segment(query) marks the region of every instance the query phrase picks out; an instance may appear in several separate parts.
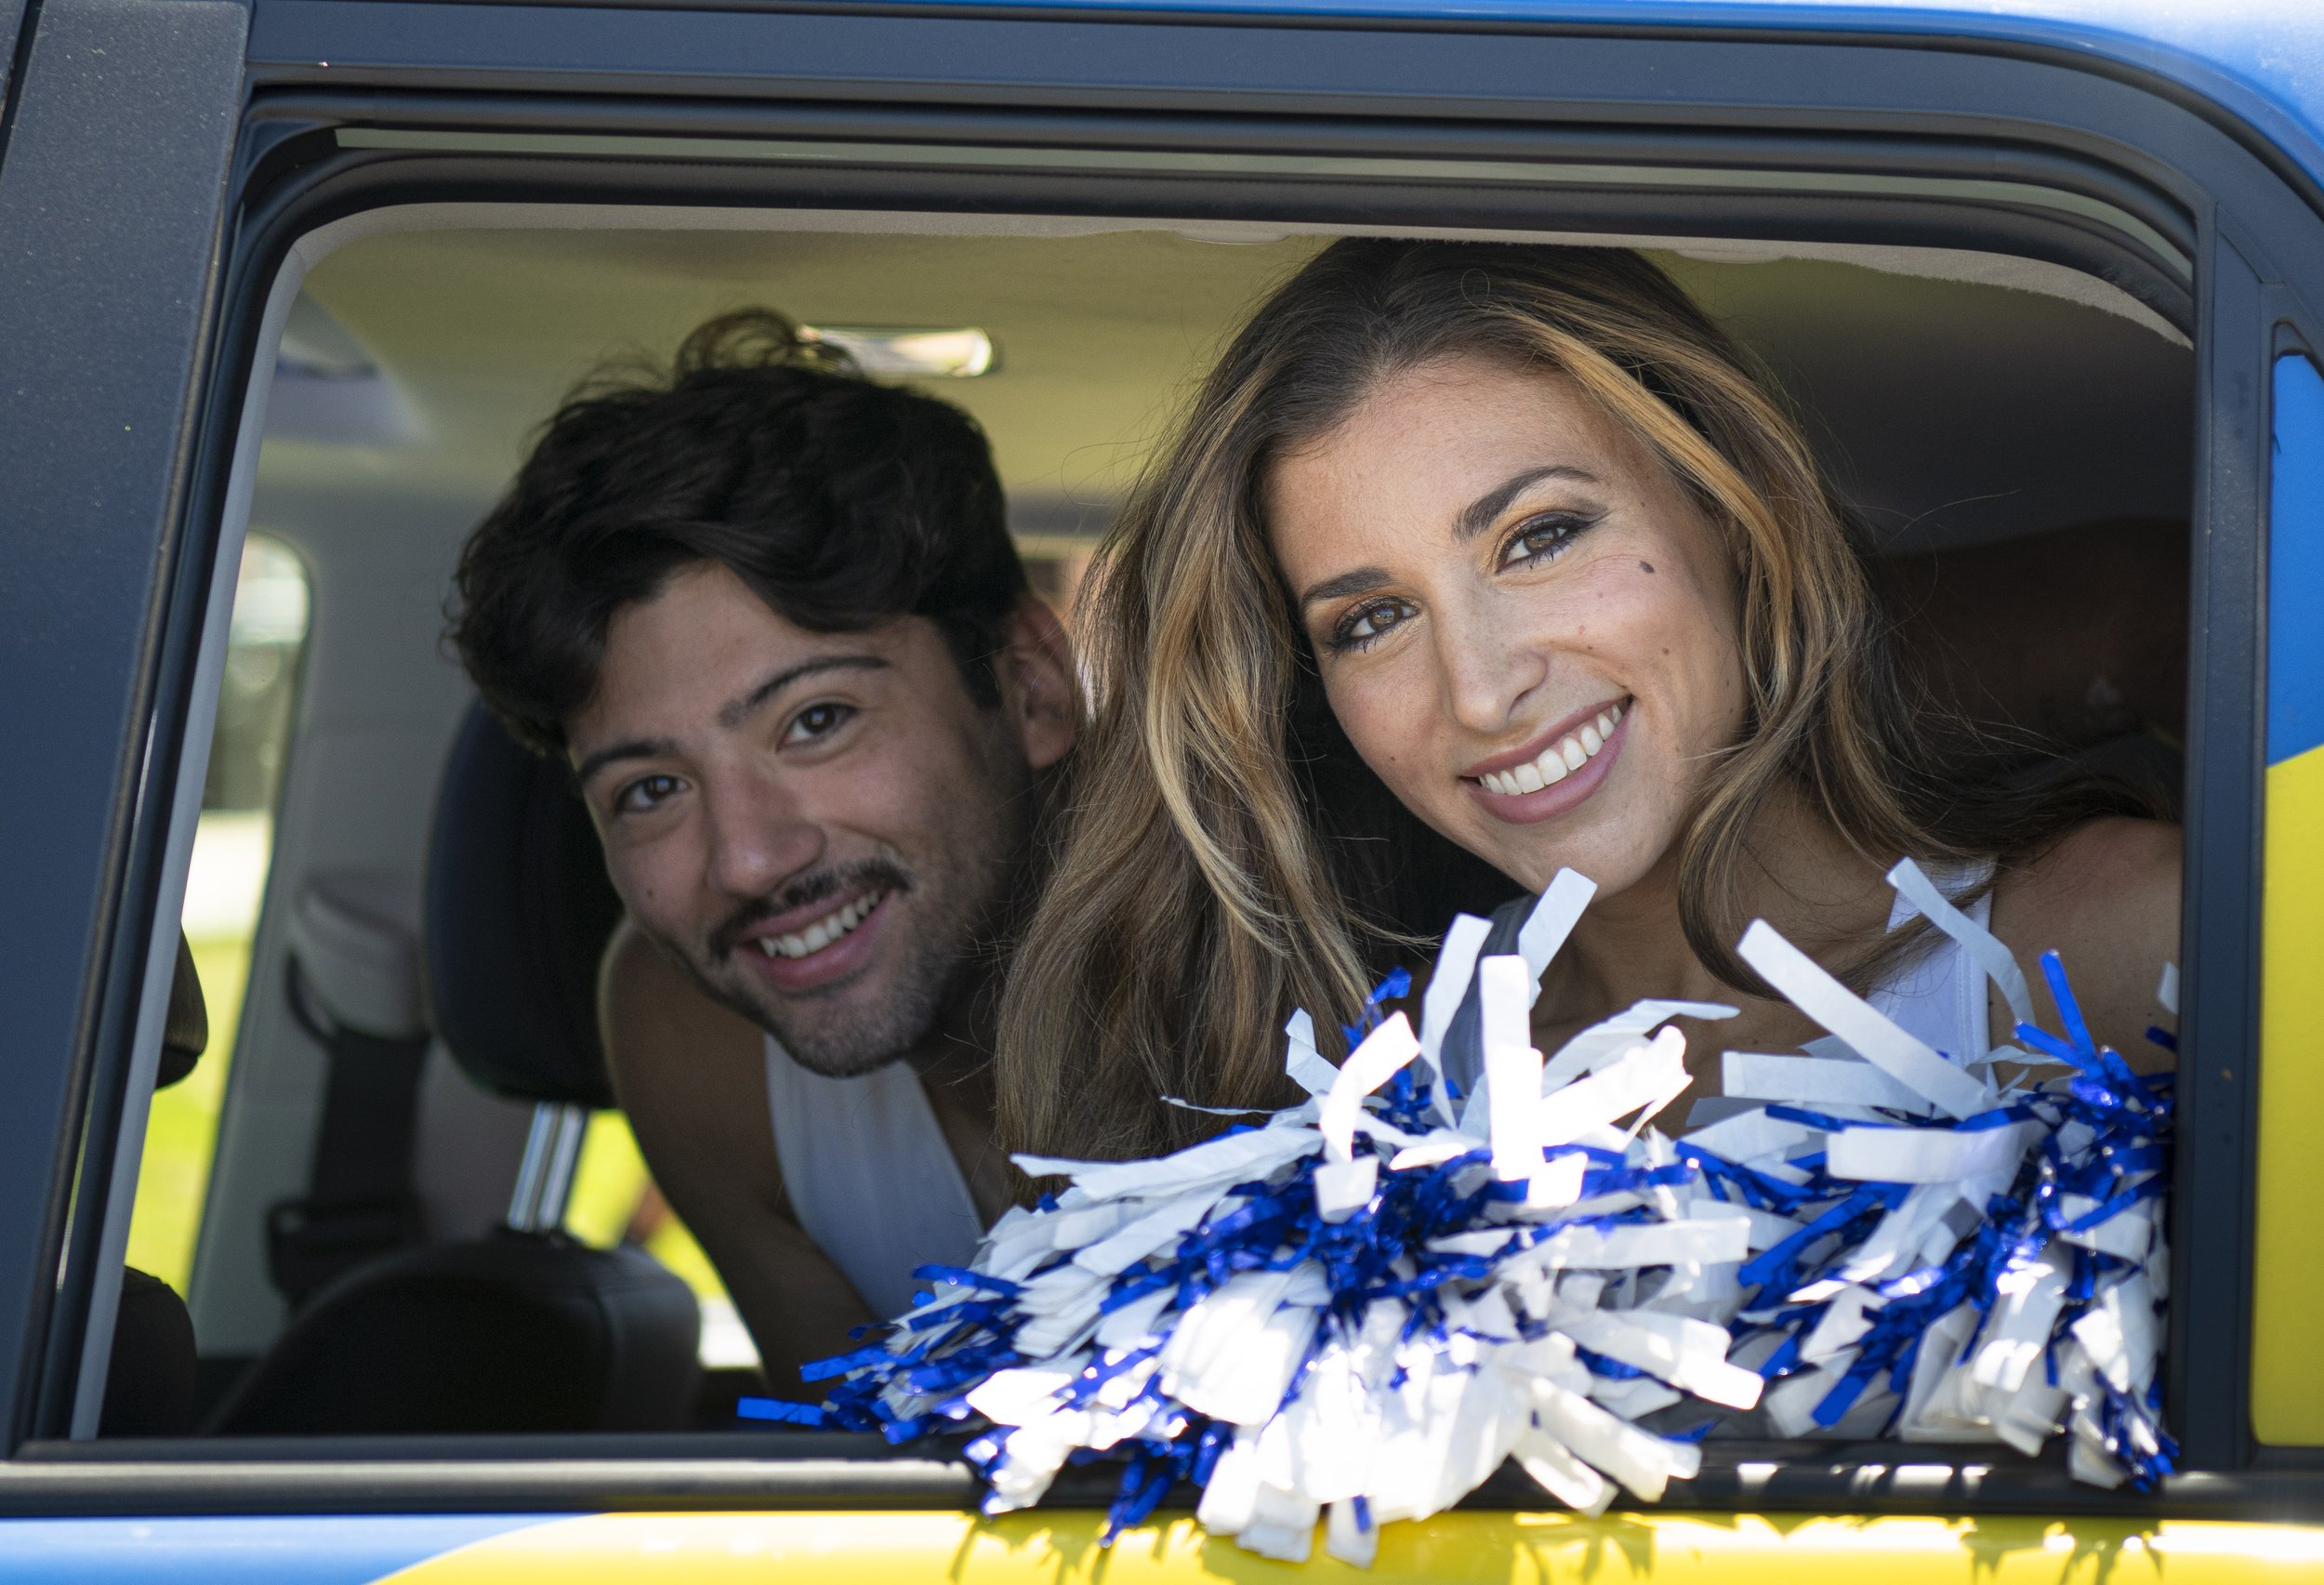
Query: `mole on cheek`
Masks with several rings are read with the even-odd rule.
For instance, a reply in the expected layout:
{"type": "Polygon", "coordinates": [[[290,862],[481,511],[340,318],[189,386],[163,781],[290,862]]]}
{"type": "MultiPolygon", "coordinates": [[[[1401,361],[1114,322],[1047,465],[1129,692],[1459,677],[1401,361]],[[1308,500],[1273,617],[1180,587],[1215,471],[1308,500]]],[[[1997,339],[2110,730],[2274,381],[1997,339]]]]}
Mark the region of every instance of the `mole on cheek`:
{"type": "Polygon", "coordinates": [[[1639,563],[1642,573],[1652,575],[1656,570],[1651,563],[1642,560],[1639,563]]]}

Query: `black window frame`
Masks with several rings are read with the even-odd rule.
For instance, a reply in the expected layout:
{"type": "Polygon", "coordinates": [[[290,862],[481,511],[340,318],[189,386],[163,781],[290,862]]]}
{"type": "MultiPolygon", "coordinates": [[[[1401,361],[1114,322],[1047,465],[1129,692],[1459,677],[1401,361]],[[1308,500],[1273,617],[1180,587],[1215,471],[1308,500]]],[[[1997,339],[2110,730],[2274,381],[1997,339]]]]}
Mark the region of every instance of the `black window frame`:
{"type": "MultiPolygon", "coordinates": [[[[2267,1512],[2318,1487],[2324,1460],[2252,1445],[2248,1419],[2253,1115],[2257,1059],[2267,366],[2278,324],[2324,306],[2324,192],[2225,112],[2159,78],[2061,53],[1934,36],[1067,12],[480,4],[437,0],[255,0],[215,277],[178,243],[177,292],[202,281],[175,348],[191,392],[167,469],[143,485],[163,509],[107,520],[113,544],[149,555],[149,580],[116,599],[108,829],[35,895],[92,922],[63,986],[0,982],[0,1007],[59,1036],[36,1076],[50,1105],[0,1116],[0,1349],[20,1342],[14,1379],[0,1378],[0,1507],[280,1512],[384,1492],[386,1505],[726,1501],[958,1505],[959,1466],[765,1432],[726,1437],[79,1444],[59,1441],[74,1386],[107,1178],[73,1163],[107,1160],[125,1088],[171,800],[135,771],[174,764],[264,294],[293,241],[335,218],[390,205],[444,200],[1032,211],[1934,244],[2021,253],[2102,273],[2192,331],[2199,360],[2182,1082],[2166,1410],[2193,1473],[2153,1498],[2107,1496],[1997,1451],[1874,1445],[1724,1448],[1675,1503],[1853,1512],[2267,1512]],[[1410,180],[1383,160],[1636,166],[1705,173],[1635,194],[1602,180],[1410,180]],[[847,154],[706,159],[701,139],[846,147],[847,154]],[[1321,153],[1376,164],[1297,172],[1286,161],[1321,153]],[[1974,184],[2000,181],[2074,200],[2005,199],[1974,184]],[[1039,150],[1111,152],[1103,169],[1039,150]]],[[[177,99],[131,118],[147,138],[175,136],[171,117],[216,116],[217,39],[177,99]]],[[[20,138],[0,170],[0,236],[19,194],[64,171],[61,150],[26,161],[20,138]]],[[[46,32],[18,81],[27,125],[42,126],[46,32]]],[[[88,25],[87,0],[46,0],[43,26],[88,25]]],[[[88,449],[46,460],[52,494],[88,449]]],[[[2,626],[37,592],[0,588],[2,626]]],[[[58,125],[97,114],[86,99],[59,105],[58,125]]],[[[148,282],[168,287],[170,260],[151,257],[148,282]]],[[[1481,1500],[1538,1503],[1497,1484],[1481,1500]]]]}

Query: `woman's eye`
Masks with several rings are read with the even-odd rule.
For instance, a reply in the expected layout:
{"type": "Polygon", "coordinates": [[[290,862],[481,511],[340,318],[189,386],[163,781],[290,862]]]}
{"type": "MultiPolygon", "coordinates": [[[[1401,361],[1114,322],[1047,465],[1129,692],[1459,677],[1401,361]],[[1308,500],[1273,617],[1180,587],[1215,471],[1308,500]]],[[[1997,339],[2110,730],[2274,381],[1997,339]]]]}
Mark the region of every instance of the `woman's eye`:
{"type": "Polygon", "coordinates": [[[1363,605],[1346,614],[1332,631],[1331,647],[1335,652],[1365,648],[1419,614],[1412,602],[1397,599],[1384,599],[1363,605]]]}
{"type": "Polygon", "coordinates": [[[622,787],[615,797],[614,805],[616,813],[634,813],[649,812],[680,790],[682,784],[678,777],[666,774],[655,774],[640,778],[622,787]]]}
{"type": "Polygon", "coordinates": [[[810,706],[793,718],[786,733],[785,741],[791,744],[810,743],[828,735],[847,720],[854,712],[852,707],[828,702],[810,706]]]}
{"type": "Polygon", "coordinates": [[[1553,513],[1530,519],[1519,525],[1504,546],[1500,564],[1503,569],[1533,564],[1555,558],[1595,522],[1567,513],[1553,513]]]}

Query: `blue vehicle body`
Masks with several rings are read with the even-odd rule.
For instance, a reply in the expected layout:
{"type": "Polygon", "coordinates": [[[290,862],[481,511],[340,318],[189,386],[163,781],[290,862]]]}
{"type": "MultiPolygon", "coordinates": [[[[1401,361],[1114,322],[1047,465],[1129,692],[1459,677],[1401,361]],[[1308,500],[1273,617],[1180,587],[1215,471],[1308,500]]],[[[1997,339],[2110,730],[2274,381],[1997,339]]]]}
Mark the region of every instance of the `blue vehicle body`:
{"type": "MultiPolygon", "coordinates": [[[[1893,4],[1837,5],[1789,0],[1602,0],[1590,4],[1561,4],[1549,0],[1277,0],[1263,5],[1229,0],[1136,0],[1137,9],[1249,16],[1310,16],[1351,19],[1421,18],[1603,27],[1631,31],[1726,29],[1781,33],[1814,33],[2038,48],[2172,84],[2269,141],[2313,181],[2324,185],[2324,8],[2297,0],[2021,0],[1986,7],[1894,0],[1893,4]]],[[[1090,10],[1081,0],[1028,0],[1031,7],[1063,13],[1090,10]]]]}
{"type": "MultiPolygon", "coordinates": [[[[2032,54],[2131,82],[2172,99],[2233,135],[2319,212],[2324,212],[2324,0],[2017,0],[2006,5],[1785,3],[1781,0],[1009,0],[1013,16],[1070,20],[1112,13],[1323,22],[1449,22],[1617,32],[1620,34],[1874,40],[1937,50],[2032,54]]],[[[22,1580],[369,1581],[488,1538],[556,1520],[512,1501],[508,1512],[465,1516],[432,1512],[142,1518],[133,1514],[0,1517],[0,1583],[22,1580]]],[[[2273,1559],[2287,1570],[2324,1580],[2324,1544],[2304,1550],[2285,1541],[2273,1559]]],[[[1733,104],[1785,104],[1784,85],[1736,83],[1733,104]]],[[[891,14],[944,15],[956,7],[905,3],[887,7],[891,14]]],[[[851,1573],[845,1554],[819,1560],[836,1577],[851,1573]]],[[[10,0],[0,0],[0,46],[6,46],[10,0]]],[[[2303,1509],[2274,1515],[2285,1521],[2324,1520],[2303,1509]]],[[[1624,1557],[1618,1536],[1601,1556],[1624,1557]]],[[[1943,130],[1942,112],[1931,112],[1930,130],[1943,130]]],[[[1470,1552],[1457,1554],[1463,1570],[1478,1562],[1470,1552]]],[[[267,0],[253,0],[262,24],[267,0]]]]}

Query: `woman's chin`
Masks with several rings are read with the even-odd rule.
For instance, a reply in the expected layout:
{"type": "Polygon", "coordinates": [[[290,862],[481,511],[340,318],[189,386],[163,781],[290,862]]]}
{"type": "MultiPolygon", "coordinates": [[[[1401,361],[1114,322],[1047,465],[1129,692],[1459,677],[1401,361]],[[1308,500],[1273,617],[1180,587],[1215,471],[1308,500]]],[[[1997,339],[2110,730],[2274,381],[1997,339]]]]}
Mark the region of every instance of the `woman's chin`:
{"type": "MultiPolygon", "coordinates": [[[[1472,852],[1534,892],[1544,891],[1561,870],[1571,868],[1597,884],[1601,899],[1624,892],[1650,874],[1677,839],[1683,822],[1670,821],[1666,838],[1659,839],[1644,825],[1662,826],[1664,822],[1600,821],[1585,811],[1566,822],[1518,825],[1468,819],[1459,840],[1472,852]]],[[[1610,799],[1604,806],[1610,813],[1617,805],[1610,799]]]]}
{"type": "Polygon", "coordinates": [[[1597,885],[1598,896],[1610,898],[1629,890],[1652,865],[1639,864],[1628,852],[1601,850],[1576,852],[1562,846],[1555,852],[1511,854],[1499,866],[1536,894],[1546,890],[1561,871],[1570,868],[1597,885]]]}

